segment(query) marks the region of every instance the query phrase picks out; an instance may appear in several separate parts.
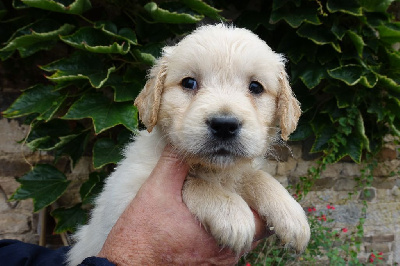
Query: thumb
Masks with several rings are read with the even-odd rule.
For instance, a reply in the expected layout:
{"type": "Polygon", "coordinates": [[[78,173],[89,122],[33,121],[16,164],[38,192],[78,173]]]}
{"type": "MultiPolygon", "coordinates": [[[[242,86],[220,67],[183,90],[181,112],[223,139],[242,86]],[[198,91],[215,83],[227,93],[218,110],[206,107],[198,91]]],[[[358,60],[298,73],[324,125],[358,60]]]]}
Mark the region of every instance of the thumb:
{"type": "Polygon", "coordinates": [[[164,149],[161,155],[159,160],[149,177],[149,181],[153,183],[158,186],[162,190],[172,194],[180,196],[182,191],[183,183],[187,175],[189,170],[189,166],[176,154],[171,146],[167,145],[164,149]]]}

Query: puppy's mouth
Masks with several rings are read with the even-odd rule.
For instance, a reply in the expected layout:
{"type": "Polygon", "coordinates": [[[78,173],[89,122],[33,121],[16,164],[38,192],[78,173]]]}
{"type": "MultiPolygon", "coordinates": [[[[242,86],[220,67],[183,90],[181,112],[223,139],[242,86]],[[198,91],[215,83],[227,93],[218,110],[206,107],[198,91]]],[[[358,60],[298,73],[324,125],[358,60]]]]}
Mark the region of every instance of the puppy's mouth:
{"type": "Polygon", "coordinates": [[[218,150],[213,153],[216,156],[231,156],[233,155],[232,152],[224,148],[222,148],[218,150]]]}
{"type": "Polygon", "coordinates": [[[196,152],[195,156],[199,157],[208,164],[213,165],[220,167],[225,167],[230,166],[239,160],[247,157],[242,146],[238,143],[233,144],[229,145],[219,145],[215,143],[207,143],[203,148],[196,152]]]}

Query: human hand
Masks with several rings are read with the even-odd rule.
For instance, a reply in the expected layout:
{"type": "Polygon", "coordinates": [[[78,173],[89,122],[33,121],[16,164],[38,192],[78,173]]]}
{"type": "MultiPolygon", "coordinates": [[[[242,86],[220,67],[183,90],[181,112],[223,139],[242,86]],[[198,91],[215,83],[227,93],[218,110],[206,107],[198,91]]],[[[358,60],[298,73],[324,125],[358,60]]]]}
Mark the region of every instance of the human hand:
{"type": "MultiPolygon", "coordinates": [[[[118,265],[147,264],[151,265],[170,264],[181,265],[204,264],[233,265],[239,260],[239,256],[227,248],[221,248],[212,236],[208,234],[188,209],[182,199],[182,187],[189,170],[189,166],[185,164],[173,153],[171,148],[167,146],[163,152],[156,166],[133,200],[120,217],[109,234],[98,256],[103,257],[118,265]]],[[[258,241],[267,235],[265,224],[260,218],[255,211],[256,234],[254,238],[253,248],[257,245],[258,241]]]]}

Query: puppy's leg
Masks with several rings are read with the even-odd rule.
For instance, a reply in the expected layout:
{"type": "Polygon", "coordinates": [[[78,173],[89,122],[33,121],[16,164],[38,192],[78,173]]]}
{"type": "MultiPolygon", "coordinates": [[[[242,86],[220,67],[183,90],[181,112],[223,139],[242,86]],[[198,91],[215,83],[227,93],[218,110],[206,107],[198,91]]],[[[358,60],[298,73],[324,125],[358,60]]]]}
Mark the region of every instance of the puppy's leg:
{"type": "Polygon", "coordinates": [[[240,189],[240,194],[249,205],[258,212],[261,217],[266,220],[268,225],[274,227],[274,230],[277,235],[285,244],[295,248],[298,252],[302,252],[307,246],[310,236],[310,228],[304,210],[300,205],[277,180],[268,174],[262,171],[259,171],[245,174],[240,189]]]}
{"type": "Polygon", "coordinates": [[[183,199],[189,209],[206,229],[216,240],[221,246],[230,248],[238,254],[243,251],[248,251],[251,246],[255,232],[255,223],[253,213],[245,201],[238,195],[224,189],[218,184],[212,184],[200,178],[188,177],[184,184],[183,193],[183,199]]]}

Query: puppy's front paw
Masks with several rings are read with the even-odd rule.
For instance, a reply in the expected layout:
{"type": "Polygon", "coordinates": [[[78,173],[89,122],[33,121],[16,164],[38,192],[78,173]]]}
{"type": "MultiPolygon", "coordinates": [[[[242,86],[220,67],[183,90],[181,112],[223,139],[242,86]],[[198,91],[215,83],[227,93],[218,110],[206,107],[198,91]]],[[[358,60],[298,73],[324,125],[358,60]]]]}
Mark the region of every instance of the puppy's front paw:
{"type": "Polygon", "coordinates": [[[216,216],[212,215],[203,222],[207,229],[222,247],[228,247],[238,254],[242,252],[245,252],[250,250],[253,240],[255,232],[255,223],[253,213],[244,201],[239,202],[237,201],[233,201],[222,209],[217,210],[216,216]]]}
{"type": "Polygon", "coordinates": [[[254,216],[250,208],[244,200],[240,196],[209,183],[199,178],[194,178],[188,177],[185,182],[182,195],[185,203],[189,209],[206,229],[216,240],[222,247],[228,247],[238,254],[250,250],[255,232],[255,225],[254,216]]]}
{"type": "Polygon", "coordinates": [[[273,227],[276,234],[282,241],[285,244],[294,248],[300,253],[306,248],[310,237],[310,228],[304,210],[300,205],[277,180],[268,174],[262,171],[250,172],[243,174],[243,185],[240,190],[242,196],[250,206],[257,211],[262,218],[264,218],[268,225],[273,227]]]}
{"type": "Polygon", "coordinates": [[[302,207],[294,199],[290,200],[291,201],[286,200],[279,205],[277,205],[277,208],[273,215],[270,215],[267,219],[269,220],[268,223],[273,225],[275,233],[281,240],[284,244],[293,248],[299,253],[303,252],[305,248],[306,248],[310,238],[310,228],[308,223],[307,218],[302,207]]]}

